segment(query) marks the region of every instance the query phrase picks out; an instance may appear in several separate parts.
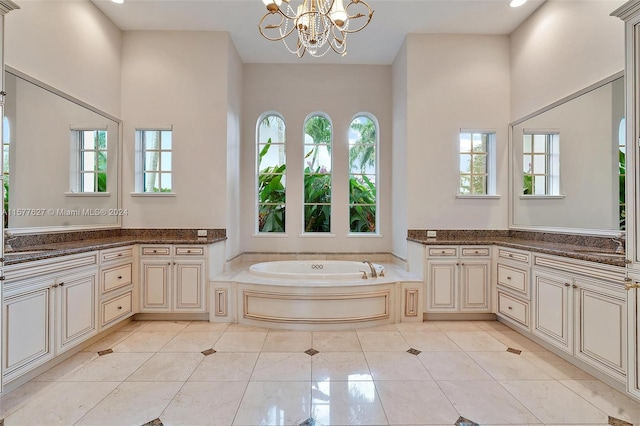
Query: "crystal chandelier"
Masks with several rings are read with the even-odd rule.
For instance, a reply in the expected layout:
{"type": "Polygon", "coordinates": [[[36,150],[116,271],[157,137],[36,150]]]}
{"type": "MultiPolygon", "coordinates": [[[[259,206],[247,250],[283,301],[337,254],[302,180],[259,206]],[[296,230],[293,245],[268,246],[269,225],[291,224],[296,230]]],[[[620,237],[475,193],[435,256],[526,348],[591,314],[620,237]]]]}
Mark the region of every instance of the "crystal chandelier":
{"type": "Polygon", "coordinates": [[[289,3],[293,0],[262,0],[267,8],[267,12],[261,19],[258,25],[260,33],[269,40],[274,41],[282,40],[289,51],[301,58],[306,52],[315,57],[324,56],[330,49],[344,57],[347,53],[346,38],[348,34],[358,32],[368,25],[374,12],[364,0],[351,0],[345,8],[342,0],[302,0],[302,4],[298,5],[296,9],[289,3]]]}

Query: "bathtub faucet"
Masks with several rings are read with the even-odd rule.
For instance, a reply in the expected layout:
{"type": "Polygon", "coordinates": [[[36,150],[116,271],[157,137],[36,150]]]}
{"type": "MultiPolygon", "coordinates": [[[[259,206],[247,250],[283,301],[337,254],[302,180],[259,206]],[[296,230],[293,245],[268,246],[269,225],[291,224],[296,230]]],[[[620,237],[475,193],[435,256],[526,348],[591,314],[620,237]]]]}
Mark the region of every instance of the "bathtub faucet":
{"type": "Polygon", "coordinates": [[[368,260],[366,259],[361,263],[367,263],[371,270],[371,277],[373,278],[377,278],[378,276],[376,272],[376,270],[372,263],[368,260]]]}

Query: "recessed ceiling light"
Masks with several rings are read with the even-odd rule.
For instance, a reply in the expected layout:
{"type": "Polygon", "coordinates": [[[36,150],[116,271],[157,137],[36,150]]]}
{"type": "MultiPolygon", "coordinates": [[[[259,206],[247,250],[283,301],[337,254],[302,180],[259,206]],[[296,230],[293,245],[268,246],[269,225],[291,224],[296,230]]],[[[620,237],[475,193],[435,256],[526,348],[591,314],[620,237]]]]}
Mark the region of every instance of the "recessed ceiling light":
{"type": "MultiPolygon", "coordinates": [[[[528,0],[511,0],[510,5],[510,6],[515,8],[516,7],[522,6],[528,0]]],[[[111,0],[113,1],[115,0],[111,0]]]]}
{"type": "Polygon", "coordinates": [[[113,3],[122,4],[124,3],[124,0],[111,0],[113,3]]]}

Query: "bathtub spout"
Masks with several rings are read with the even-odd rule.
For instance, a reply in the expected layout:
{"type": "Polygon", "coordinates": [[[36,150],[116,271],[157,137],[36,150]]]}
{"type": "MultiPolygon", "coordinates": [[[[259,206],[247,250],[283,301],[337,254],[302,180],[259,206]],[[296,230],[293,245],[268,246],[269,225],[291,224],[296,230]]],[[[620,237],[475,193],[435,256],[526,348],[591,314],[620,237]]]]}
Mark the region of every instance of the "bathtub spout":
{"type": "Polygon", "coordinates": [[[366,263],[370,267],[371,273],[371,277],[373,278],[377,278],[378,276],[376,272],[375,268],[371,262],[369,260],[365,259],[362,263],[366,263]]]}

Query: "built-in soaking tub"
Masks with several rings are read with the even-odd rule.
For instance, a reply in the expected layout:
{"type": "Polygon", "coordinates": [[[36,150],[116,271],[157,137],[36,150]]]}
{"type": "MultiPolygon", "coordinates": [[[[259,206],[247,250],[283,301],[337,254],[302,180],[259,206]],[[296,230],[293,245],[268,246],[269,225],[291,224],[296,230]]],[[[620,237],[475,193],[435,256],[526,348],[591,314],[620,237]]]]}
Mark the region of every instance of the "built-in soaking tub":
{"type": "Polygon", "coordinates": [[[422,280],[393,265],[341,260],[287,260],[256,263],[238,273],[225,273],[211,282],[211,321],[227,321],[245,324],[281,328],[308,329],[343,329],[401,322],[422,321],[422,280]],[[373,278],[372,267],[377,276],[373,278]]]}

